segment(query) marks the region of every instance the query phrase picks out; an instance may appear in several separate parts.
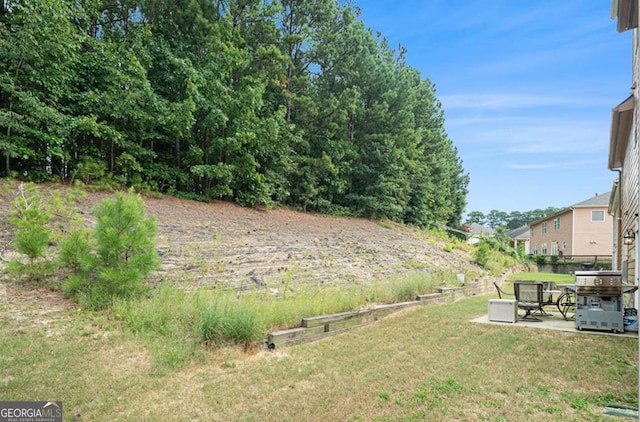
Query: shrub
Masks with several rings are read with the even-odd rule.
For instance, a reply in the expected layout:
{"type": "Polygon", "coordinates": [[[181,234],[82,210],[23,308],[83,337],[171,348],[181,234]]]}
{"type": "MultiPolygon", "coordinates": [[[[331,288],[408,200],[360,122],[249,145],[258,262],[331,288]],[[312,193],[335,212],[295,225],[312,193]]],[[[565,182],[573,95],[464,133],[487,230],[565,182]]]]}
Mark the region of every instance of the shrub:
{"type": "Polygon", "coordinates": [[[483,240],[479,244],[475,254],[475,263],[484,268],[486,268],[488,263],[491,252],[491,249],[489,243],[483,240]]]}
{"type": "Polygon", "coordinates": [[[93,258],[91,254],[92,246],[91,231],[84,229],[75,230],[61,240],[59,244],[59,251],[58,260],[61,265],[71,269],[75,275],[82,271],[86,271],[90,269],[93,262],[93,258]]]}
{"type": "Polygon", "coordinates": [[[62,293],[67,297],[77,297],[81,292],[85,283],[85,281],[82,277],[74,275],[66,279],[62,285],[62,293]]]}
{"type": "Polygon", "coordinates": [[[106,170],[106,166],[104,163],[98,162],[89,157],[82,157],[80,161],[77,165],[76,172],[73,176],[78,176],[83,183],[89,184],[104,177],[106,170]]]}
{"type": "Polygon", "coordinates": [[[546,261],[546,256],[544,255],[536,255],[535,258],[536,263],[540,265],[544,264],[546,261]]]}
{"type": "Polygon", "coordinates": [[[109,307],[114,298],[132,298],[143,294],[149,290],[143,283],[144,278],[158,266],[159,262],[155,246],[157,229],[154,218],[145,218],[146,209],[140,196],[130,192],[126,194],[118,193],[114,199],[105,199],[93,210],[98,222],[93,233],[82,230],[73,231],[65,238],[61,240],[60,262],[73,271],[76,276],[66,281],[63,287],[64,292],[85,306],[93,309],[109,307]]]}
{"type": "MultiPolygon", "coordinates": [[[[14,244],[19,252],[26,255],[29,259],[32,265],[36,259],[43,258],[49,246],[49,237],[50,231],[47,225],[40,222],[41,219],[36,215],[31,215],[20,221],[15,224],[19,227],[14,234],[14,244]]],[[[28,214],[34,214],[30,212],[28,214]]]]}
{"type": "Polygon", "coordinates": [[[12,221],[16,229],[14,236],[14,244],[17,250],[28,257],[32,265],[38,258],[43,258],[49,246],[50,234],[51,230],[48,224],[50,216],[44,209],[39,191],[34,185],[28,185],[20,184],[19,190],[12,204],[12,221]]]}
{"type": "Polygon", "coordinates": [[[25,255],[28,259],[27,264],[19,259],[10,260],[6,267],[7,273],[12,277],[19,279],[25,279],[30,282],[41,282],[54,273],[56,265],[46,258],[51,241],[50,215],[43,203],[38,189],[35,185],[21,183],[11,203],[11,222],[15,229],[13,235],[13,244],[18,253],[25,255]]]}
{"type": "Polygon", "coordinates": [[[154,217],[145,219],[146,208],[140,196],[132,193],[124,194],[118,193],[115,199],[105,199],[93,210],[97,220],[94,236],[98,258],[102,267],[124,272],[130,272],[141,279],[157,267],[159,261],[155,247],[157,228],[154,217]]]}

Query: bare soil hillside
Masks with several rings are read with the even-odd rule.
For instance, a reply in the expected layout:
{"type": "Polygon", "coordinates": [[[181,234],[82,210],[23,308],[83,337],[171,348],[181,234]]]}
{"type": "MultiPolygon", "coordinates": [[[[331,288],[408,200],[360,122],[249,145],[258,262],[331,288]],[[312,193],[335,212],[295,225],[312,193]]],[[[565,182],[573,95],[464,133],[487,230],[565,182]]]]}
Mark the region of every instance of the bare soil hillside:
{"type": "MultiPolygon", "coordinates": [[[[388,280],[407,272],[418,270],[425,271],[448,270],[452,272],[482,274],[483,270],[473,264],[471,255],[461,249],[451,248],[449,242],[436,239],[417,229],[387,222],[383,224],[361,218],[342,218],[298,212],[287,209],[251,209],[224,202],[203,203],[166,196],[160,198],[144,197],[148,213],[156,216],[159,230],[157,244],[162,266],[150,282],[164,281],[187,287],[196,288],[265,285],[275,289],[284,284],[301,283],[325,284],[330,283],[365,283],[388,280]]],[[[4,185],[0,198],[0,252],[10,244],[11,230],[8,216],[9,204],[15,191],[4,185]]],[[[93,192],[78,200],[77,205],[89,225],[93,224],[91,210],[101,200],[114,194],[107,192],[93,192]]],[[[5,257],[11,255],[10,245],[4,252],[5,257]]]]}

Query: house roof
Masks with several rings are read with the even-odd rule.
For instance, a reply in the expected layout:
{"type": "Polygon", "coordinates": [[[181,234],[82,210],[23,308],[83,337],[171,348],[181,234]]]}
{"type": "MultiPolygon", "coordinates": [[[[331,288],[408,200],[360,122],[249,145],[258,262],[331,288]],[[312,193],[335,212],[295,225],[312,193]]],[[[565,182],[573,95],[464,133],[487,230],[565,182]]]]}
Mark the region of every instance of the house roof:
{"type": "Polygon", "coordinates": [[[586,200],[573,205],[568,208],[574,208],[597,207],[608,207],[611,193],[612,192],[608,192],[600,195],[597,194],[593,197],[586,200]]]}
{"type": "Polygon", "coordinates": [[[555,213],[548,215],[530,223],[529,222],[529,226],[548,220],[551,218],[564,214],[576,208],[608,208],[611,194],[611,191],[603,194],[597,194],[593,197],[560,210],[555,213]]]}
{"type": "Polygon", "coordinates": [[[611,125],[609,145],[608,167],[610,170],[622,168],[624,162],[625,154],[633,121],[635,103],[634,96],[631,95],[616,107],[612,109],[611,118],[611,125]]]}
{"type": "Polygon", "coordinates": [[[475,223],[471,223],[468,227],[469,229],[469,233],[474,234],[480,234],[491,235],[495,234],[495,230],[493,228],[480,225],[480,224],[473,222],[475,223]]]}
{"type": "Polygon", "coordinates": [[[633,0],[612,0],[611,5],[611,18],[617,18],[617,31],[621,32],[638,27],[638,19],[637,2],[633,0]]]}
{"type": "Polygon", "coordinates": [[[506,231],[506,235],[513,239],[530,239],[530,229],[528,225],[527,225],[511,230],[507,232],[506,231]]]}

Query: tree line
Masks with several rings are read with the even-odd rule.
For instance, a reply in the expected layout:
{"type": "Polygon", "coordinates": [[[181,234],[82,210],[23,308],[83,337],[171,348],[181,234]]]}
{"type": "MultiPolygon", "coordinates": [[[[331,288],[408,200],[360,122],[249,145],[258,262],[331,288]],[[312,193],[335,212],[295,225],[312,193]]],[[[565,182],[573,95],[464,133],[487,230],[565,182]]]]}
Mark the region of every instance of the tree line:
{"type": "Polygon", "coordinates": [[[468,181],[456,148],[444,130],[444,115],[433,84],[405,62],[405,48],[392,49],[381,34],[373,34],[359,18],[358,6],[336,0],[43,0],[0,0],[0,153],[3,158],[0,175],[38,182],[49,180],[84,181],[106,178],[131,186],[145,186],[161,192],[205,200],[216,199],[231,200],[245,206],[282,205],[304,210],[384,218],[424,226],[436,223],[458,226],[465,206],[468,181]]]}
{"type": "Polygon", "coordinates": [[[482,225],[494,228],[503,227],[509,230],[515,229],[526,225],[532,222],[554,213],[560,210],[561,208],[551,207],[522,212],[518,211],[513,211],[509,213],[502,211],[492,210],[486,215],[478,210],[467,213],[466,224],[476,223],[482,225]]]}

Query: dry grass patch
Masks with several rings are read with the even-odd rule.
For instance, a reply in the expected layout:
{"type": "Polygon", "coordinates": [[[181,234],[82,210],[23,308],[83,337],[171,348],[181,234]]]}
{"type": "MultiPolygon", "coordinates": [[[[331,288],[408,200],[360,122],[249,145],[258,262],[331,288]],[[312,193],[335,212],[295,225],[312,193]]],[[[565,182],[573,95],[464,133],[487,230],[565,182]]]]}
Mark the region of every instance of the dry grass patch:
{"type": "Polygon", "coordinates": [[[247,355],[235,347],[209,351],[201,347],[181,366],[173,367],[155,358],[155,347],[172,348],[170,342],[139,335],[133,337],[125,326],[100,314],[80,314],[80,327],[89,320],[113,334],[106,337],[80,336],[74,324],[68,324],[64,336],[44,337],[44,329],[28,326],[21,335],[6,336],[6,326],[0,326],[0,335],[9,340],[0,344],[0,400],[29,399],[56,399],[64,402],[66,416],[79,412],[84,420],[196,420],[219,421],[237,420],[392,421],[401,420],[566,421],[607,420],[601,411],[608,402],[637,404],[637,339],[631,339],[471,323],[473,318],[486,313],[487,297],[475,297],[451,304],[415,308],[369,326],[312,343],[270,352],[258,351],[247,355]]]}

